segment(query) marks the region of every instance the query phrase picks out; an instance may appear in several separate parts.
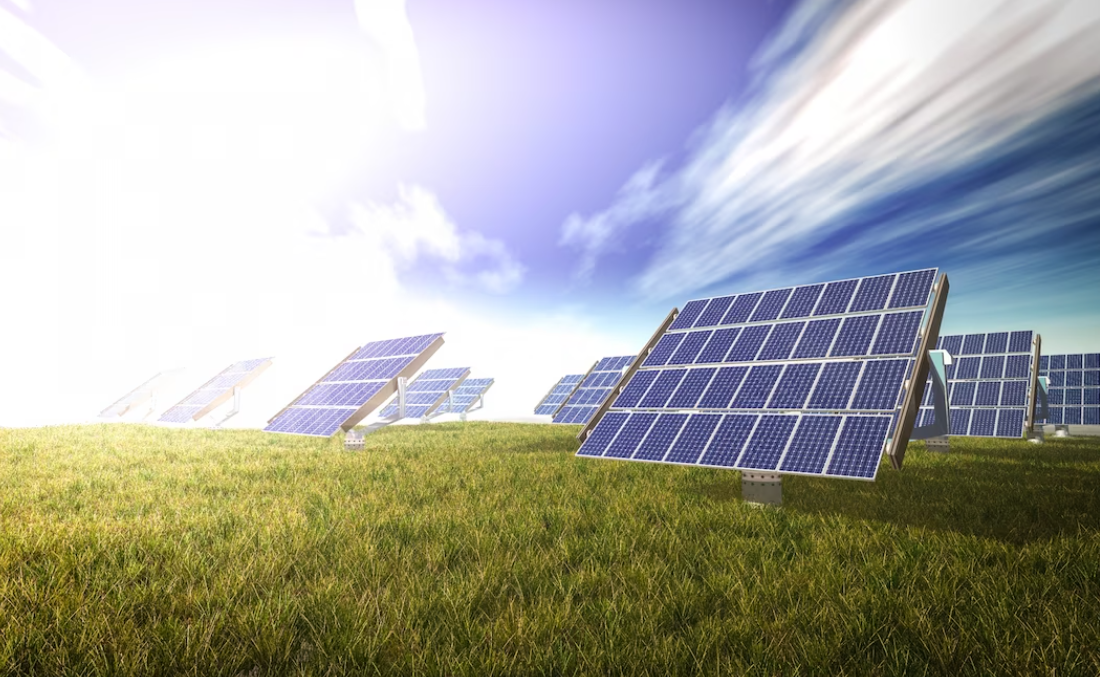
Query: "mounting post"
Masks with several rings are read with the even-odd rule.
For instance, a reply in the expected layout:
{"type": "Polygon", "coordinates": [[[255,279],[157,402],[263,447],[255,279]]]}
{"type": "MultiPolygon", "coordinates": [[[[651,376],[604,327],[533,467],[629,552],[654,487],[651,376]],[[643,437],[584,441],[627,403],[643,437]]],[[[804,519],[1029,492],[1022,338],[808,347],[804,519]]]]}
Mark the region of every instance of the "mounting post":
{"type": "Polygon", "coordinates": [[[398,393],[398,419],[402,419],[405,418],[406,412],[406,396],[407,380],[404,376],[397,379],[398,393]]]}
{"type": "MultiPolygon", "coordinates": [[[[1049,415],[1048,397],[1047,393],[1048,387],[1048,377],[1044,376],[1038,376],[1036,382],[1036,391],[1038,410],[1035,415],[1036,420],[1045,420],[1049,415]]],[[[1033,423],[1031,427],[1027,432],[1027,438],[1029,442],[1036,444],[1042,444],[1045,440],[1045,433],[1042,425],[1033,423]]]]}
{"type": "Polygon", "coordinates": [[[932,424],[913,429],[909,439],[923,439],[928,450],[944,453],[949,451],[949,442],[948,435],[950,430],[949,407],[946,367],[952,364],[952,357],[944,350],[929,350],[928,355],[934,413],[932,424]]]}
{"type": "Polygon", "coordinates": [[[782,492],[781,477],[779,473],[748,470],[742,470],[742,499],[750,504],[769,505],[782,505],[782,492]]]}
{"type": "Polygon", "coordinates": [[[241,396],[241,388],[238,386],[233,386],[233,405],[230,411],[219,421],[211,426],[211,429],[220,429],[225,422],[240,412],[241,396]]]}
{"type": "Polygon", "coordinates": [[[344,446],[346,450],[363,450],[365,447],[365,435],[361,432],[353,428],[345,433],[344,446]]]}

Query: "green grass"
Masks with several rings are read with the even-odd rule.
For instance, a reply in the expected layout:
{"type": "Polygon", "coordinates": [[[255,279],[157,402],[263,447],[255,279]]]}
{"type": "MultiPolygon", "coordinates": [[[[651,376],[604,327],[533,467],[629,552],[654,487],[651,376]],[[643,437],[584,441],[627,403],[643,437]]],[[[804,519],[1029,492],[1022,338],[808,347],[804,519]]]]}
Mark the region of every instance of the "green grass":
{"type": "Polygon", "coordinates": [[[883,465],[876,483],[785,477],[782,509],[753,507],[740,501],[740,477],[736,472],[574,458],[576,427],[481,423],[386,428],[367,437],[364,452],[345,452],[340,441],[236,431],[178,430],[124,424],[0,431],[0,675],[146,675],[403,674],[446,675],[668,674],[795,675],[1100,675],[1100,440],[1051,438],[1043,447],[1014,441],[953,439],[950,455],[930,454],[914,443],[901,473],[883,465]]]}

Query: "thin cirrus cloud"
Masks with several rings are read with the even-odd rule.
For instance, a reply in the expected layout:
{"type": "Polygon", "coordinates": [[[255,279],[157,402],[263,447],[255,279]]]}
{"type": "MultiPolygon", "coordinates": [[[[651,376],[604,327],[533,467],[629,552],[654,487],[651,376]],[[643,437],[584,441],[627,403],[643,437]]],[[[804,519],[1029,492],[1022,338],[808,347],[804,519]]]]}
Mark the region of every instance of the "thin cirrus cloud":
{"type": "Polygon", "coordinates": [[[426,127],[425,104],[425,94],[419,56],[414,34],[406,12],[405,0],[356,0],[355,5],[358,20],[362,29],[382,50],[393,114],[400,127],[410,131],[419,131],[426,127]]]}
{"type": "MultiPolygon", "coordinates": [[[[630,179],[608,209],[590,216],[572,215],[563,224],[561,243],[581,250],[580,277],[590,276],[599,258],[613,252],[630,230],[658,219],[664,228],[650,257],[632,283],[642,297],[668,298],[738,277],[748,283],[774,282],[784,271],[816,276],[850,271],[855,262],[869,270],[905,262],[925,265],[921,253],[934,241],[939,259],[963,267],[991,256],[1031,246],[1039,261],[1082,256],[1082,247],[1053,250],[1056,241],[1083,237],[1086,220],[1100,212],[1096,128],[1100,115],[1100,60],[1095,59],[1095,45],[1100,43],[1100,4],[1090,0],[1030,2],[923,0],[864,0],[855,2],[803,3],[755,62],[757,81],[743,106],[727,105],[697,134],[685,164],[662,174],[649,164],[630,179]]],[[[1095,237],[1085,250],[1099,250],[1095,237]]]]}

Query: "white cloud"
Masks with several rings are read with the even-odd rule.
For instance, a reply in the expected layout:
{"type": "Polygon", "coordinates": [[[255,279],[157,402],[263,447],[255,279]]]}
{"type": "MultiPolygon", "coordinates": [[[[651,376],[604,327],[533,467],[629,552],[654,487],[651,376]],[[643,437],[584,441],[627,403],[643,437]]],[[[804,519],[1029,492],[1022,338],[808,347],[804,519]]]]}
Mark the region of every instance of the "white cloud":
{"type": "MultiPolygon", "coordinates": [[[[582,274],[632,225],[672,208],[660,246],[636,282],[636,290],[648,297],[670,297],[714,284],[734,274],[757,278],[776,268],[797,266],[794,256],[846,227],[846,217],[862,206],[971,163],[1068,102],[1098,91],[1100,71],[1094,45],[1100,44],[1100,4],[1089,0],[1021,2],[928,0],[862,0],[826,21],[815,3],[804,3],[765,54],[764,64],[777,66],[746,106],[721,110],[700,136],[689,162],[643,192],[662,199],[640,203],[627,187],[610,208],[586,220],[572,215],[563,226],[563,242],[583,248],[582,274]],[[798,52],[792,46],[804,41],[809,45],[798,52]]],[[[866,231],[850,249],[858,255],[868,242],[894,242],[921,232],[927,224],[912,222],[904,229],[893,223],[866,231]]]]}
{"type": "Polygon", "coordinates": [[[421,130],[426,127],[425,110],[425,95],[418,51],[412,27],[408,19],[405,0],[356,0],[355,5],[359,23],[366,34],[377,43],[384,55],[394,117],[403,128],[414,131],[421,130]]]}
{"type": "Polygon", "coordinates": [[[389,258],[376,264],[380,273],[395,279],[399,271],[408,268],[422,256],[442,261],[446,277],[455,284],[476,286],[493,293],[505,293],[515,288],[522,280],[524,268],[509,252],[501,241],[488,238],[476,231],[460,231],[443,209],[436,196],[422,187],[401,185],[397,202],[388,205],[373,203],[353,206],[351,216],[357,235],[363,238],[361,249],[377,256],[384,253],[389,258]],[[473,274],[463,272],[462,267],[480,261],[488,261],[490,265],[473,274]]]}

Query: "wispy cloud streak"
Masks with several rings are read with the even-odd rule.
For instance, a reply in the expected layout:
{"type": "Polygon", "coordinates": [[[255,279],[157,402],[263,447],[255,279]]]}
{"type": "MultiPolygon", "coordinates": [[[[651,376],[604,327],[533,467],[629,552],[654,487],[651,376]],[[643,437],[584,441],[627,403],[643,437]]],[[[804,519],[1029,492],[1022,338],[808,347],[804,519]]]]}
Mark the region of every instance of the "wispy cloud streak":
{"type": "Polygon", "coordinates": [[[1000,2],[995,0],[867,0],[834,4],[804,3],[758,59],[758,83],[745,104],[723,108],[697,136],[687,163],[639,193],[627,191],[608,210],[588,218],[573,216],[565,223],[563,242],[583,250],[581,271],[591,271],[598,257],[609,251],[608,220],[620,237],[632,225],[665,214],[665,228],[651,259],[635,280],[635,290],[649,299],[676,296],[735,277],[760,283],[781,271],[820,274],[920,262],[919,250],[934,241],[942,257],[963,260],[1009,247],[1042,246],[1052,233],[1072,234],[1084,215],[1098,211],[1096,140],[1089,131],[1100,119],[1089,99],[1100,91],[1100,60],[1095,59],[1095,45],[1100,43],[1100,4],[1089,1],[1000,2]],[[1066,139],[1068,134],[1086,134],[1090,139],[1066,139]]]}

